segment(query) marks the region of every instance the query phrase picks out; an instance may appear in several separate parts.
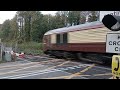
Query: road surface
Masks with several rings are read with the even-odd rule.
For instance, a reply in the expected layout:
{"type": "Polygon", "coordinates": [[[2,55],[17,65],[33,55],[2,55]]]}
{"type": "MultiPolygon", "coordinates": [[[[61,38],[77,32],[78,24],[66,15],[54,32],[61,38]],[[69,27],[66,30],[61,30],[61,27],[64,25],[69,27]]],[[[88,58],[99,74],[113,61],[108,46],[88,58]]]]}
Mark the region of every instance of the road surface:
{"type": "Polygon", "coordinates": [[[101,65],[93,63],[81,61],[75,60],[71,60],[59,59],[53,58],[46,56],[26,56],[26,58],[18,58],[17,61],[13,62],[9,62],[0,64],[0,79],[110,79],[112,76],[111,71],[111,67],[109,66],[101,65]]]}

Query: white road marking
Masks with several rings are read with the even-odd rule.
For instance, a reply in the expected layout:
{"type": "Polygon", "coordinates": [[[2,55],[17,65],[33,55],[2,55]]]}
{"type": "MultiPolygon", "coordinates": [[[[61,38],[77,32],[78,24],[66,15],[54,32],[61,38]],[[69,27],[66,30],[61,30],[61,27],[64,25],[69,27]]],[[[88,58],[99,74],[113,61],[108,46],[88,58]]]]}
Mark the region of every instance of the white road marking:
{"type": "MultiPolygon", "coordinates": [[[[73,69],[85,67],[93,65],[91,64],[82,64],[81,62],[81,64],[77,66],[73,66],[65,68],[62,68],[52,69],[58,66],[62,66],[64,64],[70,62],[68,61],[65,62],[62,63],[62,64],[48,68],[44,70],[39,70],[31,71],[33,72],[27,71],[25,72],[31,72],[24,74],[14,75],[12,76],[0,77],[0,79],[9,78],[10,79],[14,79],[26,77],[38,75],[48,73],[60,71],[62,72],[69,73],[61,70],[64,70],[73,69]]],[[[42,61],[41,62],[37,62],[39,65],[39,66],[37,65],[35,65],[28,67],[23,68],[21,67],[23,69],[19,69],[15,70],[5,73],[0,73],[0,75],[11,73],[18,73],[15,71],[18,71],[30,68],[32,67],[39,67],[40,65],[42,61]]],[[[103,69],[111,70],[112,69],[97,66],[95,66],[95,67],[103,69]]],[[[23,64],[21,65],[11,65],[7,67],[13,66],[22,66],[27,64],[23,64]]],[[[78,76],[81,78],[86,79],[90,79],[82,76],[78,76]]],[[[49,60],[50,62],[52,61],[50,60],[49,60]]],[[[56,60],[51,60],[54,61],[56,60]]],[[[26,63],[29,64],[31,63],[26,63]]],[[[48,62],[47,60],[46,62],[48,62]]],[[[70,72],[69,74],[71,74],[70,72]]]]}
{"type": "MultiPolygon", "coordinates": [[[[56,69],[65,71],[63,70],[70,70],[71,69],[82,68],[86,66],[72,66],[70,67],[60,68],[56,68],[56,69]]],[[[27,72],[36,72],[40,70],[34,70],[36,71],[22,71],[22,73],[24,72],[24,73],[27,72]]],[[[16,73],[21,73],[21,72],[13,72],[16,73]]]]}
{"type": "Polygon", "coordinates": [[[11,65],[7,66],[9,65],[5,66],[0,66],[0,69],[4,68],[8,68],[21,66],[32,64],[37,64],[39,62],[29,62],[31,63],[21,64],[15,65],[11,65]]]}
{"type": "Polygon", "coordinates": [[[113,76],[108,79],[114,79],[113,76]]]}
{"type": "MultiPolygon", "coordinates": [[[[0,79],[9,78],[9,79],[17,79],[17,78],[23,78],[23,77],[35,76],[35,75],[40,75],[40,74],[51,73],[51,72],[61,71],[61,72],[65,72],[65,73],[72,74],[61,70],[62,70],[65,70],[65,69],[62,69],[62,70],[58,68],[58,69],[49,69],[49,68],[48,69],[42,70],[41,71],[39,70],[37,72],[33,71],[32,73],[27,73],[27,74],[14,75],[14,76],[2,77],[2,78],[0,78],[0,79]]],[[[79,76],[80,78],[87,79],[89,78],[83,77],[83,76],[79,76]]],[[[73,69],[73,68],[69,67],[67,69],[69,68],[69,69],[73,69]]],[[[79,67],[79,68],[81,68],[79,67]]],[[[75,68],[74,68],[75,69],[75,68]]]]}
{"type": "Polygon", "coordinates": [[[41,66],[42,65],[38,63],[38,65],[35,65],[23,68],[21,67],[23,69],[19,69],[7,72],[3,73],[5,72],[1,73],[0,74],[1,75],[6,74],[13,73],[17,71],[24,70],[29,68],[41,66]]]}
{"type": "MultiPolygon", "coordinates": [[[[11,68],[9,69],[17,68],[15,67],[22,68],[24,67],[19,67],[17,66],[23,66],[30,65],[34,64],[32,65],[37,64],[39,64],[49,62],[55,61],[59,61],[59,59],[55,59],[57,60],[44,61],[38,62],[31,62],[26,64],[22,64],[14,65],[4,66],[0,67],[0,70],[5,70],[7,68],[11,68]]],[[[16,69],[18,70],[20,69],[16,69]]],[[[1,75],[1,71],[0,73],[1,75]]],[[[27,67],[28,67],[29,66],[27,66],[27,67]]]]}
{"type": "MultiPolygon", "coordinates": [[[[38,75],[45,74],[53,72],[60,72],[58,71],[68,73],[69,75],[72,74],[64,71],[63,71],[55,69],[50,69],[52,70],[44,70],[36,72],[35,72],[24,74],[17,75],[4,77],[0,77],[0,79],[8,79],[6,78],[11,79],[18,79],[32,76],[38,75]]],[[[82,79],[90,79],[82,76],[78,76],[82,79]]],[[[40,78],[43,79],[48,79],[46,78],[40,78]]],[[[53,78],[54,78],[54,77],[53,76],[53,78]]],[[[58,77],[58,79],[59,79],[59,78],[58,77]]]]}
{"type": "MultiPolygon", "coordinates": [[[[8,72],[4,73],[0,73],[0,75],[12,73],[14,73],[14,72],[26,69],[33,67],[38,67],[38,65],[32,65],[34,66],[27,67],[20,69],[15,70],[8,72]]],[[[65,61],[67,62],[63,62],[63,63],[56,66],[48,67],[50,68],[44,69],[47,70],[52,69],[58,66],[61,66],[69,62],[70,61],[65,61]]],[[[38,63],[40,67],[41,64],[38,63]]]]}
{"type": "Polygon", "coordinates": [[[34,72],[25,74],[21,74],[17,75],[4,77],[0,77],[0,79],[6,79],[4,78],[14,79],[26,77],[38,75],[52,72],[60,71],[62,70],[53,69],[49,70],[51,69],[47,70],[39,70],[38,72],[34,72]]]}

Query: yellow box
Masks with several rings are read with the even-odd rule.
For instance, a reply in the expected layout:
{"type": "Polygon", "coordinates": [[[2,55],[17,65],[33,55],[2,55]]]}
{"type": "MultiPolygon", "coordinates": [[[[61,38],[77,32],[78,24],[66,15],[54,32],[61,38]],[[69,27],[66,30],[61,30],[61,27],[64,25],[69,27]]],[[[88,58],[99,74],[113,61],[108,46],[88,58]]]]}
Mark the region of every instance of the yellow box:
{"type": "Polygon", "coordinates": [[[120,55],[113,55],[112,60],[112,74],[116,77],[120,77],[120,55]]]}

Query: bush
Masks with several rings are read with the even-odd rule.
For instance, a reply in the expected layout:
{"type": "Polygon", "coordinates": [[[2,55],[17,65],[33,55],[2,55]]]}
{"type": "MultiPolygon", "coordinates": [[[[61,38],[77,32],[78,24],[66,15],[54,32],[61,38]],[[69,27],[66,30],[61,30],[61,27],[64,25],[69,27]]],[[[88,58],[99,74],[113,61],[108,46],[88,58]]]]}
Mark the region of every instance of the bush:
{"type": "Polygon", "coordinates": [[[28,42],[26,43],[18,44],[18,48],[17,48],[19,53],[19,51],[22,52],[23,50],[24,53],[29,54],[38,55],[43,54],[42,47],[43,49],[43,47],[42,43],[32,42],[28,42]]]}
{"type": "Polygon", "coordinates": [[[27,54],[39,55],[43,54],[43,47],[42,43],[32,42],[27,42],[23,43],[19,44],[21,43],[17,44],[17,47],[16,44],[15,42],[4,42],[4,45],[7,47],[12,47],[14,51],[16,46],[17,48],[17,51],[18,53],[23,52],[27,54]]]}

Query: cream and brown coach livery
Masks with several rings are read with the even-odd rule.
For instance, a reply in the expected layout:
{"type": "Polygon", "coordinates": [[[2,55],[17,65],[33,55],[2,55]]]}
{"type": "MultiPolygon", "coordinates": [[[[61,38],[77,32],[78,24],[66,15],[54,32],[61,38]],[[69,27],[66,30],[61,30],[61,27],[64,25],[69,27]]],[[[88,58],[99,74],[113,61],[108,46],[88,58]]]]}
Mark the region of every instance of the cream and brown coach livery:
{"type": "Polygon", "coordinates": [[[98,57],[103,56],[102,60],[101,58],[96,60],[104,62],[108,59],[104,60],[105,59],[104,57],[111,56],[111,54],[110,53],[106,53],[106,34],[111,31],[103,25],[102,22],[98,21],[94,21],[96,22],[87,23],[79,25],[67,27],[51,30],[45,33],[43,39],[44,49],[44,53],[53,55],[57,57],[66,57],[64,58],[72,57],[76,57],[80,59],[82,57],[89,57],[89,55],[91,55],[91,59],[94,55],[96,58],[100,58],[98,57]]]}

